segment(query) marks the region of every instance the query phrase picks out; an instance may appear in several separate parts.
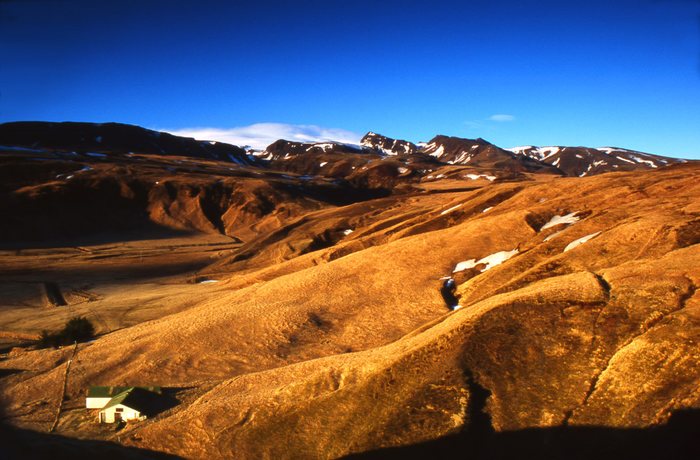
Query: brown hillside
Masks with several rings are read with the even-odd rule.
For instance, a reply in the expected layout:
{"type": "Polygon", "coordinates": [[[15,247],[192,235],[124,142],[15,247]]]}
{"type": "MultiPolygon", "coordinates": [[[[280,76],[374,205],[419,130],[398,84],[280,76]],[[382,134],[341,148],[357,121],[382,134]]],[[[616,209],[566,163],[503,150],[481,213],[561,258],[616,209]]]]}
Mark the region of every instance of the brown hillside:
{"type": "MultiPolygon", "coordinates": [[[[94,319],[102,336],[79,346],[67,380],[66,398],[56,431],[63,436],[109,441],[190,458],[329,458],[443,439],[484,421],[496,434],[538,428],[590,426],[643,429],[663,425],[680,409],[700,408],[700,351],[700,306],[695,290],[700,281],[700,166],[688,163],[646,172],[613,173],[581,178],[520,172],[507,179],[465,178],[466,166],[442,166],[442,177],[430,180],[395,174],[391,160],[382,160],[373,182],[334,181],[320,176],[309,178],[204,160],[183,166],[163,157],[144,157],[142,166],[127,159],[95,164],[74,182],[35,177],[8,192],[17,200],[3,206],[36,238],[28,248],[10,226],[2,227],[15,246],[3,251],[4,289],[13,294],[0,315],[0,330],[10,334],[36,334],[43,328],[57,329],[69,311],[94,319]],[[140,385],[170,387],[180,404],[117,433],[98,427],[84,408],[84,392],[89,385],[140,385]],[[67,209],[72,218],[64,220],[64,239],[102,234],[114,221],[126,222],[131,233],[153,224],[152,234],[77,244],[36,245],[46,233],[27,224],[35,214],[44,215],[76,190],[94,190],[96,195],[67,209]],[[57,282],[69,305],[57,308],[42,302],[41,282],[57,282]],[[453,276],[460,308],[452,312],[441,295],[444,277],[453,276]],[[85,204],[108,199],[124,206],[105,213],[96,203],[86,216],[78,211],[85,204]]],[[[10,350],[0,362],[0,399],[7,421],[19,427],[46,432],[56,414],[70,350],[27,347],[10,350]]]]}

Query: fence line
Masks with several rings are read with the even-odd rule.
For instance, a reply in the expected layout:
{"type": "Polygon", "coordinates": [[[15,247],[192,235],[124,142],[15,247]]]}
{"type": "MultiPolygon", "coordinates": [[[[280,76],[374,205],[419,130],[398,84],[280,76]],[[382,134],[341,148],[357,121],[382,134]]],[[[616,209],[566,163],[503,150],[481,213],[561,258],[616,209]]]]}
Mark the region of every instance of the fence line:
{"type": "Polygon", "coordinates": [[[78,344],[76,340],[73,348],[72,353],[69,359],[65,370],[62,389],[60,399],[55,418],[51,427],[49,430],[49,433],[53,432],[58,424],[60,416],[64,403],[67,388],[67,384],[70,368],[73,360],[77,351],[78,344]]]}

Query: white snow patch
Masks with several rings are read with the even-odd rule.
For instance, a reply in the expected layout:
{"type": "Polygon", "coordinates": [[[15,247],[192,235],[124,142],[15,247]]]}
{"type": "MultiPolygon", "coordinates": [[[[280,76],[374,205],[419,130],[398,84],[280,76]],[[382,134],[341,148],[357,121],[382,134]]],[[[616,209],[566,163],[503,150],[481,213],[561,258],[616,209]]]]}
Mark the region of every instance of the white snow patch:
{"type": "Polygon", "coordinates": [[[489,207],[485,208],[483,211],[482,209],[482,213],[485,213],[491,210],[492,209],[494,208],[492,207],[489,207]]]}
{"type": "Polygon", "coordinates": [[[208,284],[215,283],[219,282],[219,280],[211,279],[206,279],[201,281],[197,284],[208,284]]]}
{"type": "Polygon", "coordinates": [[[398,167],[397,169],[400,174],[405,174],[405,173],[409,172],[409,169],[404,167],[398,167]]]}
{"type": "Polygon", "coordinates": [[[347,229],[342,232],[345,236],[352,234],[354,230],[352,229],[347,229]]]}
{"type": "Polygon", "coordinates": [[[327,162],[321,162],[320,164],[319,162],[319,167],[323,167],[324,166],[329,163],[327,162]]]}
{"type": "Polygon", "coordinates": [[[613,152],[623,152],[626,150],[622,149],[615,148],[609,147],[599,147],[595,149],[602,152],[603,152],[609,155],[613,152]]]}
{"type": "Polygon", "coordinates": [[[485,264],[486,266],[480,272],[484,272],[492,268],[497,265],[499,265],[506,261],[518,253],[518,248],[511,251],[501,251],[485,257],[477,261],[472,259],[458,263],[453,271],[453,273],[459,272],[468,269],[473,268],[480,264],[485,264]]]}
{"type": "Polygon", "coordinates": [[[543,147],[538,149],[542,156],[543,161],[544,160],[552,156],[557,153],[561,150],[559,147],[543,147]]]}
{"type": "Polygon", "coordinates": [[[438,158],[444,155],[444,146],[439,146],[434,152],[430,153],[430,155],[438,158]]]}
{"type": "Polygon", "coordinates": [[[443,174],[439,174],[434,178],[439,179],[443,178],[446,176],[443,174]]]}
{"type": "Polygon", "coordinates": [[[92,157],[100,158],[104,158],[107,157],[107,154],[91,152],[89,152],[85,154],[92,157]]]}
{"type": "Polygon", "coordinates": [[[579,217],[576,217],[577,212],[573,212],[563,216],[557,215],[553,216],[545,225],[540,228],[540,231],[562,224],[572,224],[577,222],[580,220],[579,217]]]}
{"type": "Polygon", "coordinates": [[[599,235],[601,233],[600,231],[589,235],[587,235],[576,240],[570,243],[565,247],[563,252],[566,252],[573,249],[599,235]]]}
{"type": "Polygon", "coordinates": [[[560,147],[552,146],[546,147],[524,146],[519,146],[511,148],[505,150],[507,150],[517,154],[524,155],[541,161],[546,159],[558,153],[561,149],[560,147]]]}
{"type": "Polygon", "coordinates": [[[563,232],[563,230],[553,233],[545,238],[545,239],[542,241],[547,242],[553,239],[557,236],[563,232]]]}
{"type": "Polygon", "coordinates": [[[633,164],[635,164],[635,162],[623,157],[617,156],[616,157],[617,159],[633,164]]]}
{"type": "Polygon", "coordinates": [[[631,158],[637,162],[639,163],[643,163],[647,164],[652,168],[657,168],[657,166],[654,162],[649,160],[645,160],[637,156],[632,155],[631,158]]]}
{"type": "Polygon", "coordinates": [[[462,271],[473,268],[477,265],[476,259],[470,259],[470,260],[459,262],[455,267],[453,271],[453,273],[461,272],[462,271]]]}
{"type": "Polygon", "coordinates": [[[510,148],[504,149],[515,153],[522,153],[527,150],[537,149],[536,147],[531,145],[526,145],[528,146],[518,146],[510,148]]]}
{"type": "Polygon", "coordinates": [[[449,213],[457,209],[462,206],[462,203],[460,203],[445,210],[440,213],[440,215],[444,215],[449,213]]]}
{"type": "Polygon", "coordinates": [[[334,148],[335,144],[331,143],[322,143],[318,144],[315,144],[310,147],[306,149],[308,151],[313,149],[314,148],[320,148],[325,151],[324,152],[333,148],[334,148]]]}
{"type": "Polygon", "coordinates": [[[490,181],[496,180],[496,176],[492,176],[484,174],[479,175],[475,174],[466,174],[464,177],[468,178],[472,180],[476,180],[483,177],[484,178],[490,181]]]}

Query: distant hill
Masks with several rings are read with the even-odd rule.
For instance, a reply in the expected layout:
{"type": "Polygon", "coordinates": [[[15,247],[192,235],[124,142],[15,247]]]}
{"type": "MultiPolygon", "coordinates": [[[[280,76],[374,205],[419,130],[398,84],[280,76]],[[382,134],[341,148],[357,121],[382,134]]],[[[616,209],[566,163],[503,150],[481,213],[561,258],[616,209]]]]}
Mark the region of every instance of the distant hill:
{"type": "Polygon", "coordinates": [[[18,146],[36,149],[57,149],[82,153],[91,152],[109,154],[125,154],[132,153],[185,156],[218,160],[242,164],[254,164],[242,148],[221,142],[196,140],[192,138],[181,137],[132,125],[116,123],[44,122],[11,122],[0,124],[0,146],[18,146]]]}

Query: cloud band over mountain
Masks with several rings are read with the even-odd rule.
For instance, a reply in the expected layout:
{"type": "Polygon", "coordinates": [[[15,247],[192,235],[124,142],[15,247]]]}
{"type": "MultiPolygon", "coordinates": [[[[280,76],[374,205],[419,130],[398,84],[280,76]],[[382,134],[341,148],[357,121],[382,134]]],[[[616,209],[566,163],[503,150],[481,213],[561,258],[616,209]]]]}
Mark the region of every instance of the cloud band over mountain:
{"type": "Polygon", "coordinates": [[[196,139],[224,142],[240,146],[248,146],[258,149],[263,149],[278,139],[302,142],[317,142],[334,141],[353,144],[359,144],[361,135],[347,130],[336,128],[328,128],[315,125],[287,124],[283,123],[257,123],[246,126],[229,128],[187,128],[171,130],[162,130],[178,136],[192,137],[196,139]]]}

